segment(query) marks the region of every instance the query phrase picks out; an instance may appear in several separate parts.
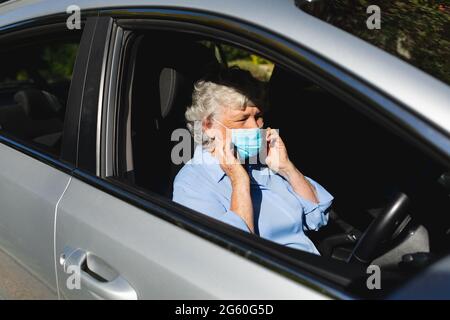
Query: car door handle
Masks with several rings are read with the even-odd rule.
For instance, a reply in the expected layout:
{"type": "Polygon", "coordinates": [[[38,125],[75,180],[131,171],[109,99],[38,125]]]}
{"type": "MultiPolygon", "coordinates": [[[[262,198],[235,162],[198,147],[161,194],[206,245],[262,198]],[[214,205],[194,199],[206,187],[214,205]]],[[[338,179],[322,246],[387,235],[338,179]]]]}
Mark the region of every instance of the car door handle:
{"type": "Polygon", "coordinates": [[[81,249],[76,249],[74,250],[69,247],[66,247],[60,257],[60,263],[66,271],[69,266],[76,266],[80,274],[80,284],[82,289],[87,289],[95,298],[100,299],[125,300],[138,300],[137,294],[133,287],[128,283],[129,282],[103,260],[94,254],[81,249]]]}

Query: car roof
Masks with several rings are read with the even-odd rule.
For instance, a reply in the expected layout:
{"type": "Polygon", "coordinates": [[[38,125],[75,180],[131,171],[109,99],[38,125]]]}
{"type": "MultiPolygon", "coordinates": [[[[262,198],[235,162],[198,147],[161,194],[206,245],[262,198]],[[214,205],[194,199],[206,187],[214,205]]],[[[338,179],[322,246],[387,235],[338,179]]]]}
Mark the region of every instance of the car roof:
{"type": "MultiPolygon", "coordinates": [[[[259,0],[251,1],[229,0],[82,0],[77,0],[76,4],[83,10],[107,7],[107,8],[142,7],[187,8],[213,12],[237,18],[272,31],[302,45],[341,66],[352,73],[368,82],[441,128],[445,133],[450,134],[450,87],[444,83],[394,56],[341,30],[305,13],[296,7],[293,0],[259,0]]],[[[65,12],[67,7],[74,4],[73,0],[11,0],[0,5],[0,29],[5,26],[35,18],[65,12]]]]}

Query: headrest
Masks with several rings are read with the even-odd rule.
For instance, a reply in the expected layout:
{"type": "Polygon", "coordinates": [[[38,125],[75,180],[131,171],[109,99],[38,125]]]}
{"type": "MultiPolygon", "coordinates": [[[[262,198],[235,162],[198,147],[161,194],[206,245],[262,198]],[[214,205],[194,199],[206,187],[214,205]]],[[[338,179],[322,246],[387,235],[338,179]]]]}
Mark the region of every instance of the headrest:
{"type": "Polygon", "coordinates": [[[23,110],[26,116],[34,120],[41,120],[55,118],[62,107],[57,98],[53,95],[46,91],[35,89],[27,89],[18,91],[14,96],[15,101],[23,110]]]}
{"type": "MultiPolygon", "coordinates": [[[[178,51],[178,55],[173,56],[173,60],[163,66],[160,72],[159,81],[160,100],[161,110],[161,117],[164,118],[173,112],[173,107],[179,103],[186,105],[187,101],[179,101],[191,98],[194,82],[201,78],[213,68],[217,68],[219,64],[212,50],[198,43],[183,44],[182,51],[178,51]]],[[[183,116],[185,110],[178,110],[183,116]]]]}
{"type": "Polygon", "coordinates": [[[179,72],[173,68],[163,68],[161,71],[159,81],[160,99],[161,113],[161,117],[164,118],[169,114],[173,107],[176,99],[179,95],[183,87],[186,83],[186,78],[179,72]]]}
{"type": "MultiPolygon", "coordinates": [[[[162,42],[162,45],[155,47],[155,41],[151,38],[143,38],[142,45],[139,50],[137,60],[138,72],[140,77],[147,77],[147,81],[144,82],[145,86],[139,90],[143,90],[142,95],[151,97],[151,93],[156,84],[159,88],[158,93],[159,97],[160,108],[154,116],[158,118],[165,118],[169,116],[174,116],[174,106],[182,105],[187,106],[191,97],[194,83],[212,69],[219,66],[213,50],[199,43],[192,41],[180,39],[180,41],[162,42]]],[[[178,108],[176,117],[184,115],[184,110],[178,108]]]]}

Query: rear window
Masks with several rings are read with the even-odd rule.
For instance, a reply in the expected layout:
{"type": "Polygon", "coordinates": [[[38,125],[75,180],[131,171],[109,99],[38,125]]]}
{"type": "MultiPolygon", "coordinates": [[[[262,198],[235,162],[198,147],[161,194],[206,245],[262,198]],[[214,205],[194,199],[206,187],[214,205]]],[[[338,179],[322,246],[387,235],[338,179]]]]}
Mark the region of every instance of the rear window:
{"type": "Polygon", "coordinates": [[[74,31],[66,29],[62,32],[48,33],[23,38],[19,37],[13,39],[0,42],[0,135],[6,136],[55,157],[60,156],[64,120],[66,107],[73,70],[81,36],[81,31],[74,31]]]}
{"type": "Polygon", "coordinates": [[[304,11],[318,18],[352,34],[404,60],[447,84],[450,84],[450,4],[447,0],[443,1],[405,0],[396,1],[388,0],[372,0],[368,1],[362,0],[324,0],[314,1],[298,0],[296,5],[304,11]],[[368,28],[366,22],[374,14],[374,10],[367,13],[367,8],[372,5],[379,6],[380,20],[379,28],[368,28]]]}

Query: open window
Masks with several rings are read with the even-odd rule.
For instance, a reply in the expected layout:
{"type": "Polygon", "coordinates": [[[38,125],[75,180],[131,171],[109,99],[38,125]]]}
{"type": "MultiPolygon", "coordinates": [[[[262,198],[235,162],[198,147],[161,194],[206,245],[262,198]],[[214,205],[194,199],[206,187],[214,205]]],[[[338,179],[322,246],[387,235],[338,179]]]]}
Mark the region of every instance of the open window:
{"type": "MultiPolygon", "coordinates": [[[[328,281],[337,280],[347,265],[354,264],[364,268],[355,276],[358,289],[365,285],[366,274],[365,266],[376,263],[388,275],[383,285],[384,293],[397,286],[414,274],[422,270],[441,256],[449,252],[450,228],[449,167],[425,151],[417,140],[399,133],[394,124],[381,117],[375,117],[346,96],[332,90],[287,64],[277,56],[264,55],[251,50],[250,46],[204,34],[175,31],[142,29],[136,28],[128,33],[122,53],[119,79],[112,177],[142,193],[156,194],[170,203],[174,178],[183,165],[171,162],[171,152],[178,141],[171,135],[176,129],[185,128],[184,111],[190,101],[194,82],[219,65],[238,65],[249,70],[266,83],[270,99],[270,109],[265,118],[265,124],[278,129],[286,144],[291,159],[304,174],[320,181],[335,198],[329,224],[317,232],[307,234],[322,254],[323,264],[334,261],[328,268],[335,271],[335,277],[329,275],[328,281]],[[355,251],[362,253],[355,258],[355,251]]],[[[276,250],[283,253],[284,247],[275,245],[276,250]]],[[[187,154],[185,159],[190,159],[193,154],[187,154]]]]}

